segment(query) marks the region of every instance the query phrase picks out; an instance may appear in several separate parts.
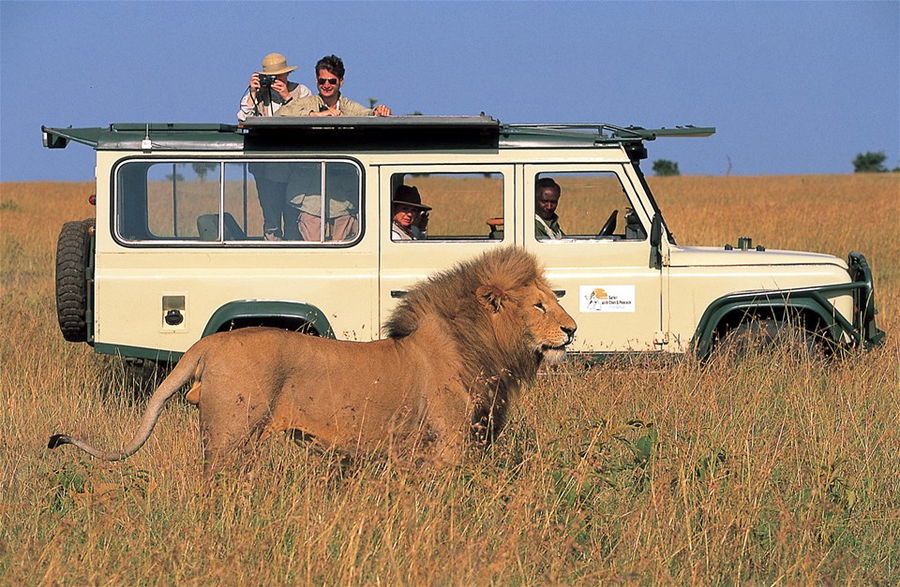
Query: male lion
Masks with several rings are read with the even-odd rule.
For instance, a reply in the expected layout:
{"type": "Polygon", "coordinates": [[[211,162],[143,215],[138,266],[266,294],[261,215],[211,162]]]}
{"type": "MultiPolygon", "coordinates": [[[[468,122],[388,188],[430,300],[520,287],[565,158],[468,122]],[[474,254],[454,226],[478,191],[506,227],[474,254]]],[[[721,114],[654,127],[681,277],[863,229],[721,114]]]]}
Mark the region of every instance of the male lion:
{"type": "Polygon", "coordinates": [[[336,341],[272,328],[249,328],[211,335],[194,344],[153,394],[138,430],[122,452],[102,451],[63,434],[50,437],[49,448],[70,443],[99,458],[115,462],[133,455],[148,439],[167,400],[188,381],[195,380],[185,399],[199,406],[206,464],[213,467],[227,454],[252,439],[283,431],[296,431],[323,444],[350,451],[404,449],[439,463],[458,463],[469,444],[486,445],[502,427],[509,403],[523,383],[533,380],[542,361],[560,362],[577,326],[558,303],[534,257],[520,249],[502,247],[433,277],[411,288],[386,325],[387,339],[371,342],[336,341]]]}

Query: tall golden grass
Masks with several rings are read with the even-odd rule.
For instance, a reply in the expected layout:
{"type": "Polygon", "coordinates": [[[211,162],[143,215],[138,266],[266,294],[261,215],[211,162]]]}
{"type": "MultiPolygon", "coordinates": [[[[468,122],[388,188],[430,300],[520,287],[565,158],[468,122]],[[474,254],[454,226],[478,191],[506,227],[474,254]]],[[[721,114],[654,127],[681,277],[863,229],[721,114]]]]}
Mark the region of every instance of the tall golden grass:
{"type": "Polygon", "coordinates": [[[64,343],[56,327],[53,297],[53,252],[61,222],[89,217],[91,184],[32,183],[0,185],[0,229],[3,333],[0,337],[0,584],[269,583],[637,583],[896,583],[900,578],[900,498],[898,363],[900,356],[900,244],[897,228],[900,175],[725,178],[682,177],[651,180],[680,243],[721,245],[743,234],[770,248],[798,248],[844,255],[851,249],[863,251],[875,269],[880,323],[890,336],[883,348],[831,362],[798,361],[788,353],[651,366],[620,361],[587,370],[571,364],[547,374],[518,401],[508,428],[490,450],[453,470],[397,470],[393,463],[374,457],[351,463],[280,439],[264,444],[245,471],[229,471],[208,479],[201,474],[197,419],[191,406],[173,400],[144,450],[124,463],[98,463],[67,447],[51,453],[44,448],[49,434],[66,431],[110,448],[118,446],[135,428],[146,397],[119,360],[93,355],[86,346],[64,343]]]}

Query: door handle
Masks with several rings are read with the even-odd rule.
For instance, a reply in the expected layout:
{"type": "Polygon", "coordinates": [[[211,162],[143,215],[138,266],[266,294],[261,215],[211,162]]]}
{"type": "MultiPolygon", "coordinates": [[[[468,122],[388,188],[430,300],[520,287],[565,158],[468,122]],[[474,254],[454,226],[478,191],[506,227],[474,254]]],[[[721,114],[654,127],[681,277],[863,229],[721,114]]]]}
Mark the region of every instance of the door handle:
{"type": "Polygon", "coordinates": [[[558,298],[563,298],[566,294],[566,290],[553,290],[553,292],[556,296],[558,298]]]}
{"type": "Polygon", "coordinates": [[[405,297],[408,292],[405,290],[391,290],[390,292],[390,296],[397,299],[405,297]]]}

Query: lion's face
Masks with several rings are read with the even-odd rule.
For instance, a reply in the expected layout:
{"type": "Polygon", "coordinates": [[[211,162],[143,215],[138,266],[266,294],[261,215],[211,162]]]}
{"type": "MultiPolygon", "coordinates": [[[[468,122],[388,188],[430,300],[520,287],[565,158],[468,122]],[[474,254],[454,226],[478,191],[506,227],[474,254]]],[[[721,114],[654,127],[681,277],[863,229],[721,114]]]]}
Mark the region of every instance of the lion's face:
{"type": "Polygon", "coordinates": [[[503,325],[498,328],[495,322],[495,329],[506,335],[519,335],[524,334],[534,352],[544,361],[555,363],[562,361],[565,355],[565,347],[572,342],[577,325],[574,320],[561,306],[552,290],[544,282],[536,282],[505,292],[491,286],[481,286],[477,294],[482,304],[503,325]]]}
{"type": "Polygon", "coordinates": [[[563,360],[565,356],[565,347],[573,341],[575,331],[577,326],[574,320],[562,307],[558,302],[555,293],[543,284],[534,284],[524,289],[520,308],[524,315],[525,324],[528,331],[534,339],[534,350],[541,355],[544,361],[551,363],[557,363],[563,360]]]}

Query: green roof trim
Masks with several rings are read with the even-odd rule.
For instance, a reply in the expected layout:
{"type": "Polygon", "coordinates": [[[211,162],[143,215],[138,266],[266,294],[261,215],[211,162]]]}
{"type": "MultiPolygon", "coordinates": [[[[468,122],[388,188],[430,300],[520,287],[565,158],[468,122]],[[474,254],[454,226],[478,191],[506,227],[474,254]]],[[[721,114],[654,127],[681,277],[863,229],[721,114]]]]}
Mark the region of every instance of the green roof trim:
{"type": "Polygon", "coordinates": [[[44,146],[48,148],[65,148],[70,140],[85,144],[97,150],[140,150],[151,151],[184,150],[212,151],[227,150],[243,150],[244,137],[236,125],[209,123],[186,124],[182,123],[114,123],[106,127],[68,128],[53,128],[42,126],[43,140],[44,146]]]}

